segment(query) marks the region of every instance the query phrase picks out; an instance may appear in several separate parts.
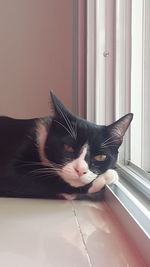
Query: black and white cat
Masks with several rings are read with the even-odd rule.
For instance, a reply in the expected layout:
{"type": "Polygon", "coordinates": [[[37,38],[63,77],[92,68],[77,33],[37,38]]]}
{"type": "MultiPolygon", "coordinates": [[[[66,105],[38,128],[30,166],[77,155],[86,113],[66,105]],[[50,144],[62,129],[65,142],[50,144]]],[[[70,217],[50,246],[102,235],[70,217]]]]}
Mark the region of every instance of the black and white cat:
{"type": "Polygon", "coordinates": [[[51,93],[52,104],[53,108],[53,116],[26,120],[14,119],[7,117],[0,117],[0,197],[7,197],[58,198],[61,196],[78,198],[78,194],[91,194],[99,191],[103,188],[105,184],[110,184],[118,179],[118,175],[114,169],[118,154],[118,149],[123,140],[123,137],[134,115],[130,113],[108,126],[100,126],[77,117],[70,113],[56,97],[51,93]]]}

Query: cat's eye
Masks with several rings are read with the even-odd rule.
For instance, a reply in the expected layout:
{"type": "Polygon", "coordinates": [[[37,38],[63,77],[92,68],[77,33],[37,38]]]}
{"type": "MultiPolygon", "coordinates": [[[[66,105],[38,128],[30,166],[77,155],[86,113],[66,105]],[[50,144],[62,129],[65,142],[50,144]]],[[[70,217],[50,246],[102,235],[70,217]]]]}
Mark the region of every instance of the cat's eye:
{"type": "Polygon", "coordinates": [[[74,149],[70,146],[66,144],[64,144],[64,149],[68,152],[69,152],[73,153],[74,151],[74,149]]]}
{"type": "Polygon", "coordinates": [[[97,155],[93,158],[97,161],[105,161],[106,159],[106,155],[97,155]]]}

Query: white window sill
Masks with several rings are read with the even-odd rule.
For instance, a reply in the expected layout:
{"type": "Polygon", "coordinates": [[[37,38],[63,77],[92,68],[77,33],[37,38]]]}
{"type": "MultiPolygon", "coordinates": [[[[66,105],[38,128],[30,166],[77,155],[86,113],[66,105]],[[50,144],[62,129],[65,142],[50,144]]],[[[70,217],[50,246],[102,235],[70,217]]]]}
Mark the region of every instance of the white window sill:
{"type": "Polygon", "coordinates": [[[124,169],[124,175],[120,174],[120,180],[116,184],[106,187],[105,194],[105,199],[107,203],[111,208],[113,212],[124,227],[128,235],[133,242],[141,253],[145,261],[150,267],[150,259],[149,255],[150,243],[150,218],[148,194],[146,198],[143,194],[132,188],[131,183],[129,186],[125,181],[124,177],[127,176],[124,169]]]}
{"type": "Polygon", "coordinates": [[[108,206],[105,202],[75,201],[46,200],[34,199],[22,199],[0,198],[0,234],[1,238],[0,247],[0,258],[1,266],[22,267],[28,266],[31,267],[44,267],[49,266],[58,267],[63,266],[68,267],[72,266],[84,267],[104,267],[109,266],[113,267],[120,266],[127,266],[146,267],[145,263],[132,242],[131,243],[122,226],[115,217],[108,206]]]}

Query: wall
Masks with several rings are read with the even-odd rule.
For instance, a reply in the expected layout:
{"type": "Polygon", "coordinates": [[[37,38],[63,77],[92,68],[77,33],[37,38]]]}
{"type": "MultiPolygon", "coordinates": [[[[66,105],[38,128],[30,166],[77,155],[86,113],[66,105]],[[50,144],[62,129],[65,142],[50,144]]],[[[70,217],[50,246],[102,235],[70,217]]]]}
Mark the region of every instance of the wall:
{"type": "Polygon", "coordinates": [[[72,107],[72,59],[72,27],[72,12],[73,0],[0,0],[0,115],[6,115],[19,118],[26,118],[49,115],[49,91],[52,89],[68,108],[72,107]]]}

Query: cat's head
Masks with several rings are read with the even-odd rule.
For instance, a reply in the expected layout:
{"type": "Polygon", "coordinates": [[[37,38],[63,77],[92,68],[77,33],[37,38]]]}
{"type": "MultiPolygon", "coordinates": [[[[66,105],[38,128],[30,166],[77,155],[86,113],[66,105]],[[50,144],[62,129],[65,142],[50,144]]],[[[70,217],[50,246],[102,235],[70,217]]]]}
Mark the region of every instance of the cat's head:
{"type": "Polygon", "coordinates": [[[45,147],[46,156],[49,162],[54,163],[53,168],[66,182],[75,187],[82,186],[91,182],[99,175],[110,169],[114,168],[117,160],[118,153],[118,149],[123,141],[123,137],[134,115],[130,113],[126,115],[110,125],[106,126],[101,126],[79,118],[70,113],[56,97],[56,96],[51,93],[53,112],[53,116],[50,128],[49,129],[45,147]]]}

